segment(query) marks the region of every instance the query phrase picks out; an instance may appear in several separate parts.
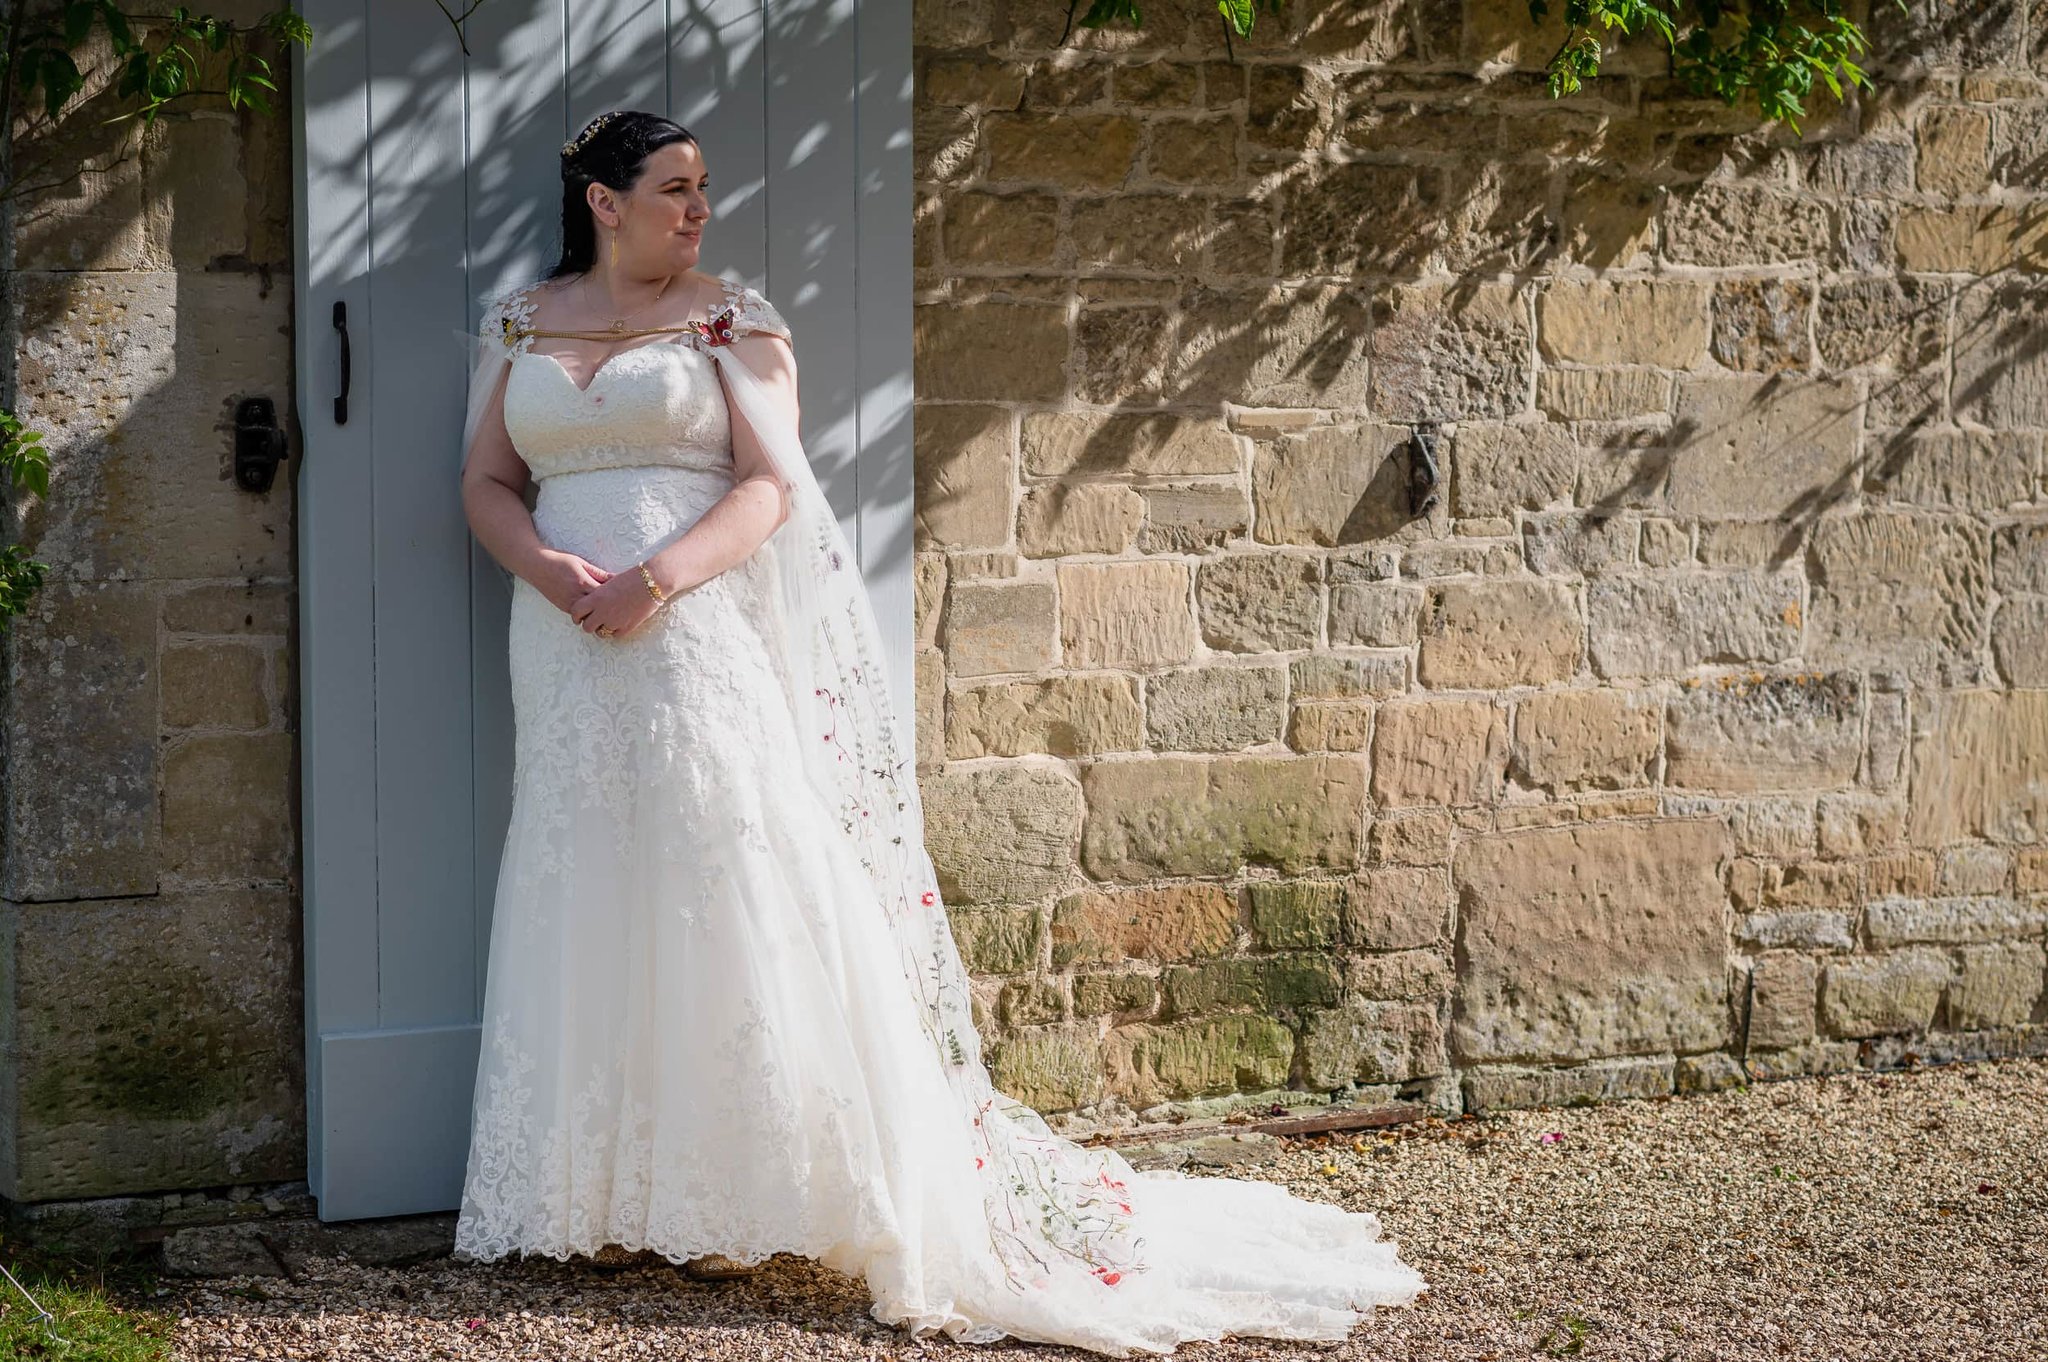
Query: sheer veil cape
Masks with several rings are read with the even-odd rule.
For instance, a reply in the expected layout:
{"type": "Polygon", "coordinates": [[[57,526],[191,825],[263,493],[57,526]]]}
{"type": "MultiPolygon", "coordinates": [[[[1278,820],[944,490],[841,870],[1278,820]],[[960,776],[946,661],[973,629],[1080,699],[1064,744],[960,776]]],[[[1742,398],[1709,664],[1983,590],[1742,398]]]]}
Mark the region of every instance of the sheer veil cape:
{"type": "MultiPolygon", "coordinates": [[[[1426,1286],[1369,1214],[1294,1198],[1277,1184],[1135,1170],[1113,1150],[1056,1136],[1034,1109],[996,1089],[984,1064],[964,968],[925,846],[911,735],[895,711],[873,610],[853,553],[779,399],[756,371],[762,356],[743,339],[756,332],[792,338],[780,314],[754,289],[722,280],[726,301],[681,341],[711,357],[726,385],[730,412],[757,433],[786,491],[789,515],[757,552],[768,560],[786,646],[788,699],[805,755],[804,778],[859,855],[871,892],[929,1046],[934,1111],[916,1113],[929,1132],[914,1242],[869,1274],[878,1321],[976,1343],[1010,1336],[1085,1346],[1114,1355],[1171,1351],[1179,1341],[1238,1333],[1337,1341],[1376,1304],[1406,1304],[1426,1286]]],[[[464,453],[512,363],[532,303],[523,286],[488,296],[473,355],[463,439],[464,453]]]]}

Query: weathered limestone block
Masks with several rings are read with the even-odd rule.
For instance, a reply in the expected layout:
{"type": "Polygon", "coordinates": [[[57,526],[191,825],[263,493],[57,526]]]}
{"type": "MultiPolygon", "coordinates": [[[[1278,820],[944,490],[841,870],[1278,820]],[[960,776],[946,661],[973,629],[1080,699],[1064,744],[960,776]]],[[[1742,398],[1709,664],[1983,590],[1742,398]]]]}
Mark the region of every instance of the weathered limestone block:
{"type": "Polygon", "coordinates": [[[1044,753],[1059,756],[1079,756],[1144,747],[1144,719],[1133,679],[1112,673],[1048,677],[1040,681],[1003,683],[964,688],[952,696],[952,723],[947,735],[947,756],[953,759],[1044,753]]]}
{"type": "Polygon", "coordinates": [[[16,413],[31,428],[43,432],[55,467],[48,498],[23,499],[18,540],[64,577],[167,579],[225,577],[289,580],[293,572],[292,493],[284,481],[262,496],[252,495],[227,475],[233,395],[291,391],[292,347],[277,343],[287,314],[261,270],[21,273],[12,280],[22,308],[16,413]]]}
{"type": "Polygon", "coordinates": [[[2048,839],[2048,765],[2041,754],[2048,751],[2048,690],[2004,692],[1977,690],[1923,696],[1924,720],[1917,720],[1912,749],[1910,838],[1916,846],[1935,847],[1967,839],[2032,844],[2048,839]]]}
{"type": "Polygon", "coordinates": [[[1147,974],[1123,972],[1097,972],[1075,976],[1073,983],[1073,1010],[1077,1018],[1111,1015],[1131,1016],[1150,1014],[1158,999],[1157,981],[1147,974]]]}
{"type": "Polygon", "coordinates": [[[1407,658],[1400,652],[1354,652],[1318,654],[1294,659],[1289,664],[1290,684],[1294,700],[1378,697],[1401,693],[1407,689],[1407,658]]]}
{"type": "Polygon", "coordinates": [[[1458,805],[1493,803],[1502,792],[1507,753],[1505,712],[1487,699],[1437,699],[1383,703],[1377,715],[1373,765],[1373,794],[1382,806],[1392,808],[1421,804],[1458,805]]]}
{"type": "Polygon", "coordinates": [[[1511,772],[1520,783],[1557,792],[1591,788],[1624,789],[1652,784],[1662,740],[1662,705],[1650,694],[1600,689],[1545,692],[1520,701],[1515,709],[1511,772]]]}
{"type": "Polygon", "coordinates": [[[1440,949],[1410,950],[1351,957],[1345,963],[1345,987],[1351,992],[1365,998],[1378,1000],[1443,1002],[1451,996],[1454,982],[1452,963],[1440,949]]]}
{"type": "Polygon", "coordinates": [[[1020,552],[1033,558],[1086,553],[1119,554],[1134,544],[1145,514],[1145,499],[1126,485],[1103,483],[1058,484],[1035,485],[1024,492],[1018,512],[1017,541],[1020,552]]]}
{"type": "Polygon", "coordinates": [[[1771,954],[1757,958],[1752,965],[1754,991],[1748,1023],[1747,1041],[1752,1048],[1771,1049],[1800,1045],[1814,1037],[1820,967],[1815,960],[1801,955],[1771,954]]]}
{"type": "Polygon", "coordinates": [[[1599,280],[1555,280],[1537,296],[1539,341],[1544,359],[1591,365],[1635,364],[1682,370],[1696,368],[1705,358],[1710,335],[1709,286],[1692,280],[1635,279],[1619,281],[1599,280]]]}
{"type": "Polygon", "coordinates": [[[1902,207],[1895,232],[1900,268],[1911,273],[1966,273],[1982,277],[2016,269],[2048,271],[2048,224],[2015,204],[1902,207]]]}
{"type": "Polygon", "coordinates": [[[1848,495],[1857,463],[1856,388],[1848,379],[1681,376],[1673,427],[1686,435],[1670,455],[1666,494],[1670,509],[1677,514],[1752,519],[1777,517],[1817,503],[1820,509],[1848,495]]]}
{"type": "Polygon", "coordinates": [[[1944,943],[1980,942],[2040,934],[2048,925],[2048,900],[2021,900],[2001,895],[1982,895],[1916,899],[1895,898],[1876,901],[1867,908],[1866,925],[1871,941],[1879,946],[1913,942],[1944,943]]]}
{"type": "Polygon", "coordinates": [[[1145,553],[1195,553],[1224,545],[1247,535],[1251,522],[1251,506],[1245,491],[1232,484],[1196,484],[1176,487],[1149,487],[1142,490],[1144,517],[1136,544],[1145,553]]]}
{"type": "Polygon", "coordinates": [[[1364,752],[1370,748],[1375,707],[1364,700],[1299,703],[1291,709],[1286,741],[1292,749],[1302,752],[1364,752]]]}
{"type": "Polygon", "coordinates": [[[1312,647],[1319,641],[1322,601],[1319,566],[1313,558],[1295,553],[1251,552],[1204,560],[1197,571],[1195,593],[1203,640],[1211,647],[1242,652],[1270,652],[1312,647]]]}
{"type": "Polygon", "coordinates": [[[1317,756],[1166,757],[1095,762],[1082,772],[1087,811],[1082,841],[1082,863],[1097,879],[1131,881],[1166,875],[1222,875],[1254,862],[1297,875],[1316,867],[1348,868],[1356,864],[1364,822],[1366,759],[1362,756],[1317,756]]]}
{"type": "Polygon", "coordinates": [[[1286,669],[1267,665],[1245,666],[1214,665],[1175,669],[1150,675],[1145,682],[1145,726],[1150,747],[1163,751],[1232,751],[1280,739],[1286,719],[1288,682],[1286,669]]]}
{"type": "Polygon", "coordinates": [[[1457,825],[1449,811],[1425,809],[1407,813],[1394,810],[1375,819],[1369,833],[1369,857],[1375,865],[1418,867],[1442,866],[1448,862],[1457,825]]]}
{"type": "Polygon", "coordinates": [[[915,632],[915,646],[921,649],[938,649],[940,636],[939,629],[943,615],[949,568],[945,555],[937,552],[919,552],[913,557],[913,620],[915,632]]]}
{"type": "Polygon", "coordinates": [[[1962,946],[1957,975],[1948,992],[1946,1023],[1951,1029],[1968,1030],[2021,1025],[2030,1019],[2044,988],[2044,976],[2048,976],[2048,954],[2038,940],[1962,946]]]}
{"type": "Polygon", "coordinates": [[[1570,584],[1544,581],[1503,580],[1479,582],[1451,582],[1431,586],[1423,615],[1417,677],[1428,687],[1485,688],[1548,684],[1569,678],[1577,669],[1585,638],[1575,594],[1570,584]]]}
{"type": "Polygon", "coordinates": [[[1037,1109],[1058,1110],[1092,1103],[1104,1096],[1103,1048],[1097,1023],[1089,1021],[1026,1028],[998,1037],[987,1048],[992,1080],[998,1088],[1037,1109]]]}
{"type": "Polygon", "coordinates": [[[1173,314],[1161,302],[1116,300],[1098,304],[1087,299],[1075,320],[1072,370],[1076,376],[1072,397],[1079,402],[1097,406],[1152,406],[1169,399],[1168,371],[1176,359],[1173,314]]]}
{"type": "Polygon", "coordinates": [[[1256,446],[1251,466],[1256,538],[1263,543],[1327,547],[1396,538],[1410,540],[1429,531],[1434,517],[1416,521],[1408,511],[1409,431],[1401,426],[1375,425],[1321,426],[1256,446]]]}
{"type": "Polygon", "coordinates": [[[35,1201],[287,1179],[302,1172],[305,1143],[296,905],[283,889],[212,888],[203,893],[61,903],[0,905],[0,959],[11,961],[10,986],[23,999],[59,1000],[57,1005],[10,1008],[9,1083],[0,1095],[0,1124],[12,1134],[0,1172],[8,1198],[35,1201]]]}
{"type": "Polygon", "coordinates": [[[1216,420],[1164,415],[1028,412],[1021,418],[1020,445],[1024,470],[1034,477],[1123,475],[1145,477],[1233,474],[1240,468],[1242,441],[1216,420]]]}
{"type": "Polygon", "coordinates": [[[1521,520],[1524,549],[1530,569],[1544,576],[1595,575],[1629,567],[1635,563],[1640,521],[1637,516],[1597,511],[1526,513],[1521,520]]]}
{"type": "Polygon", "coordinates": [[[1329,641],[1333,647],[1357,646],[1395,648],[1410,646],[1416,642],[1424,591],[1418,585],[1390,582],[1348,582],[1331,586],[1328,625],[1329,641]]]}
{"type": "MultiPolygon", "coordinates": [[[[1503,283],[1459,281],[1455,283],[1385,286],[1373,297],[1371,411],[1398,420],[1420,420],[1455,412],[1462,419],[1501,419],[1520,409],[1528,387],[1531,349],[1528,323],[1519,287],[1503,283]]],[[[1357,221],[1359,228],[1383,239],[1395,228],[1376,208],[1357,221]]],[[[1300,224],[1289,224],[1289,240],[1300,234],[1300,224]]]]}
{"type": "Polygon", "coordinates": [[[1090,267],[1117,267],[1164,270],[1193,265],[1201,247],[1200,219],[1186,212],[1185,200],[1178,195],[1124,193],[1072,201],[1071,230],[1076,263],[1090,267]]]}
{"type": "Polygon", "coordinates": [[[1445,935],[1452,900],[1450,879],[1441,865],[1418,867],[1389,865],[1361,870],[1348,884],[1343,906],[1345,940],[1350,945],[1373,951],[1402,951],[1434,945],[1445,935]]]}
{"type": "Polygon", "coordinates": [[[1781,266],[1804,260],[1827,260],[1836,238],[1826,206],[1820,202],[1729,183],[1691,188],[1667,199],[1664,215],[1665,254],[1674,263],[1715,267],[1738,266],[1781,266]]]}
{"type": "Polygon", "coordinates": [[[1973,521],[1874,511],[1863,515],[1824,518],[1815,530],[1812,551],[1812,604],[1807,654],[1816,663],[1900,671],[1925,684],[1943,686],[1969,685],[1980,679],[1979,650],[1989,608],[1990,546],[1986,529],[1973,521]]]}
{"type": "Polygon", "coordinates": [[[1825,968],[1820,998],[1821,1020],[1827,1036],[1849,1038],[1923,1029],[1931,1026],[1953,968],[1946,953],[1931,948],[1916,947],[1830,961],[1825,968]]]}
{"type": "Polygon", "coordinates": [[[1675,1090],[1675,1061],[1668,1058],[1604,1060],[1564,1068],[1534,1069],[1490,1065],[1465,1071],[1462,1077],[1465,1110],[1479,1115],[1493,1110],[1585,1106],[1613,1100],[1666,1096],[1675,1090]]]}
{"type": "Polygon", "coordinates": [[[1958,296],[1954,325],[1954,415],[1992,430],[2037,429],[2048,424],[2048,354],[2024,345],[2020,338],[2039,333],[2048,322],[2048,280],[2001,275],[1970,283],[1958,296]]]}
{"type": "Polygon", "coordinates": [[[1003,983],[998,996],[997,1014],[1003,1027],[1007,1029],[1039,1025],[1062,1020],[1065,1013],[1065,997],[1059,980],[1035,977],[1003,983]]]}
{"type": "Polygon", "coordinates": [[[1398,1083],[1449,1071],[1441,1013],[1435,1006],[1353,998],[1336,1007],[1313,1013],[1302,1037],[1307,1083],[1315,1089],[1337,1088],[1349,1083],[1398,1083]]]}
{"type": "Polygon", "coordinates": [[[1539,509],[1556,504],[1568,504],[1577,481],[1578,449],[1567,427],[1549,422],[1519,422],[1507,424],[1470,423],[1459,426],[1451,452],[1451,498],[1457,516],[1509,516],[1518,509],[1539,509]]]}
{"type": "MultiPolygon", "coordinates": [[[[1165,395],[1171,400],[1191,404],[1228,400],[1251,406],[1356,409],[1367,406],[1369,358],[1361,342],[1368,326],[1365,300],[1347,283],[1282,285],[1261,280],[1249,285],[1191,283],[1170,287],[1179,302],[1177,324],[1164,338],[1165,395]]],[[[1261,261],[1254,273],[1268,276],[1271,267],[1261,261]]]]}
{"type": "Polygon", "coordinates": [[[927,303],[914,306],[914,379],[916,391],[923,397],[959,401],[1053,401],[1065,396],[1065,372],[1071,341],[1063,307],[982,299],[978,301],[927,303]]]}
{"type": "Polygon", "coordinates": [[[1343,943],[1346,890],[1345,881],[1330,879],[1308,879],[1285,881],[1255,881],[1247,885],[1252,935],[1257,946],[1264,950],[1330,950],[1343,943]]]}
{"type": "Polygon", "coordinates": [[[1959,511],[1998,511],[2032,499],[2034,473],[2041,437],[2034,432],[1906,431],[1896,435],[1886,442],[1864,477],[1864,490],[1871,496],[1895,503],[1959,511]]]}
{"type": "Polygon", "coordinates": [[[1083,892],[1062,898],[1055,907],[1051,924],[1053,968],[1064,969],[1073,965],[1119,964],[1128,959],[1167,962],[1222,954],[1235,944],[1239,917],[1234,893],[1220,885],[1187,884],[1124,890],[1083,892]]]}
{"type": "Polygon", "coordinates": [[[1066,884],[1074,858],[1081,811],[1081,787],[1061,768],[1048,764],[1017,762],[1005,764],[946,768],[920,779],[920,793],[926,816],[926,839],[942,894],[948,903],[1022,903],[1056,891],[1066,884]]]}
{"type": "Polygon", "coordinates": [[[1854,778],[1862,756],[1862,692],[1859,678],[1847,672],[1816,676],[1801,673],[1731,686],[1709,685],[1683,691],[1673,699],[1667,712],[1666,780],[1670,785],[1741,793],[1779,789],[1824,788],[1845,785],[1854,778]]]}
{"type": "Polygon", "coordinates": [[[1724,280],[1714,287],[1712,355],[1725,368],[1763,373],[1775,373],[1806,368],[1809,362],[1808,327],[1814,299],[1813,286],[1801,280],[1773,277],[1724,280]]]}
{"type": "Polygon", "coordinates": [[[1132,167],[1141,129],[1136,119],[1117,115],[1022,111],[989,114],[983,121],[988,148],[990,178],[997,181],[1031,181],[1064,188],[1107,189],[1121,185],[1132,167]]]}
{"type": "Polygon", "coordinates": [[[1319,156],[1292,175],[1281,208],[1287,227],[1279,242],[1281,275],[1417,274],[1444,233],[1444,178],[1434,167],[1357,161],[1331,161],[1319,156]]]}
{"type": "Polygon", "coordinates": [[[1992,579],[1997,591],[2010,594],[2023,593],[2048,594],[2048,521],[2034,520],[2002,526],[1993,533],[1992,579]]]}
{"type": "MultiPolygon", "coordinates": [[[[0,642],[5,671],[5,826],[0,848],[4,864],[4,897],[18,902],[155,893],[160,869],[158,607],[152,591],[137,583],[48,581],[0,642]]],[[[268,800],[284,802],[290,790],[283,786],[260,793],[268,800]]]]}
{"type": "Polygon", "coordinates": [[[293,781],[295,734],[280,731],[230,734],[193,734],[165,749],[162,765],[162,858],[165,872],[193,879],[285,878],[293,865],[296,839],[289,796],[293,781]]]}
{"type": "Polygon", "coordinates": [[[1299,1017],[1306,1009],[1334,1006],[1342,992],[1343,970],[1338,961],[1320,953],[1290,953],[1278,955],[1240,956],[1195,964],[1169,966],[1161,976],[1167,1017],[1182,1018],[1239,1008],[1299,1017]]]}
{"type": "MultiPolygon", "coordinates": [[[[956,677],[1037,671],[1054,665],[1059,659],[1054,590],[1050,582],[1020,579],[983,582],[955,581],[949,586],[943,617],[942,638],[949,671],[956,677]]],[[[1088,665],[1070,660],[1070,665],[1088,665]]]]}
{"type": "MultiPolygon", "coordinates": [[[[1058,199],[1051,195],[1034,193],[1002,194],[967,192],[947,196],[943,232],[947,257],[950,263],[966,265],[1050,265],[1058,244],[1058,199]]],[[[941,64],[931,68],[934,73],[959,63],[941,64]]]]}
{"type": "Polygon", "coordinates": [[[1798,573],[1731,572],[1727,573],[1686,572],[1673,574],[1604,578],[1586,588],[1591,660],[1602,677],[1675,676],[1705,664],[1776,662],[1795,655],[1800,646],[1802,580],[1798,573]]]}
{"type": "Polygon", "coordinates": [[[1818,801],[1817,828],[1820,850],[1826,854],[1840,856],[1868,855],[1896,845],[1904,839],[1908,806],[1902,797],[1856,793],[1825,795],[1818,801]]]}
{"type": "Polygon", "coordinates": [[[1730,823],[1737,851],[1746,856],[1763,856],[1795,861],[1812,854],[1816,835],[1816,799],[1805,796],[1778,796],[1743,800],[1730,807],[1730,823]]]}
{"type": "Polygon", "coordinates": [[[1035,908],[956,909],[949,903],[947,907],[952,932],[966,968],[976,974],[1008,975],[1021,973],[1037,965],[1041,912],[1035,908]]]}
{"type": "Polygon", "coordinates": [[[1668,411],[1672,403],[1673,379],[1667,374],[1645,369],[1566,369],[1546,368],[1538,374],[1537,407],[1547,415],[1564,421],[1608,421],[1668,411]]]}
{"type": "Polygon", "coordinates": [[[1205,1095],[1275,1088],[1286,1083],[1295,1047],[1293,1033],[1279,1019],[1240,1012],[1167,1025],[1132,1024],[1112,1029],[1105,1051],[1109,1089],[1134,1108],[1205,1095]]]}
{"type": "Polygon", "coordinates": [[[1012,487],[1015,476],[1010,413],[1000,407],[973,405],[933,405],[916,421],[915,440],[914,537],[916,549],[1000,546],[1010,542],[1012,487]]]}
{"type": "Polygon", "coordinates": [[[1460,980],[1451,1038],[1462,1062],[1545,1062],[1658,1051],[1714,1049],[1727,1041],[1726,901],[1720,870],[1730,851],[1727,828],[1716,818],[1542,828],[1468,838],[1458,847],[1451,867],[1458,897],[1460,980]]]}
{"type": "Polygon", "coordinates": [[[921,771],[928,770],[945,761],[945,677],[943,652],[938,648],[920,646],[915,650],[913,664],[913,682],[915,765],[921,771]]]}
{"type": "Polygon", "coordinates": [[[2048,688],[2048,596],[2003,600],[1990,621],[1990,643],[1999,674],[2010,686],[2022,688],[2048,688]]]}
{"type": "Polygon", "coordinates": [[[1069,668],[1115,667],[1134,668],[1184,660],[1194,655],[1195,623],[1188,604],[1188,568],[1177,561],[1059,563],[1058,567],[1060,639],[1069,668]]]}

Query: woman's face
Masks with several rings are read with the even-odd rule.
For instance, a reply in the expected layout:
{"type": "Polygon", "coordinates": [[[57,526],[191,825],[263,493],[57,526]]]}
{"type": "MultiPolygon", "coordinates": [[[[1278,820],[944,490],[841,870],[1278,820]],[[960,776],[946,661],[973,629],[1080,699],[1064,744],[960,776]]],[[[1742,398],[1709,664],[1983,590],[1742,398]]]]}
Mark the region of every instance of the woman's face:
{"type": "MultiPolygon", "coordinates": [[[[690,140],[660,146],[647,157],[638,181],[624,194],[603,186],[592,186],[592,206],[613,206],[618,212],[618,266],[628,275],[651,278],[692,269],[699,258],[703,226],[709,215],[708,176],[698,145],[690,140]]],[[[600,231],[600,262],[608,255],[600,231]]]]}

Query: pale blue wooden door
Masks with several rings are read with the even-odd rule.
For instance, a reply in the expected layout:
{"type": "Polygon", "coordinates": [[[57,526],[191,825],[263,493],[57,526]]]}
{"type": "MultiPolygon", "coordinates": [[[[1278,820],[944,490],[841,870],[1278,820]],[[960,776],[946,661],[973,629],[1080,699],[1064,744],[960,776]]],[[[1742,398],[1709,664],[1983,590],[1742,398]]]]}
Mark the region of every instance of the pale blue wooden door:
{"type": "Polygon", "coordinates": [[[558,147],[598,111],[625,106],[667,113],[698,136],[713,180],[713,216],[699,267],[761,288],[795,329],[807,448],[861,558],[894,662],[892,685],[907,722],[911,711],[910,0],[484,0],[459,37],[436,4],[305,0],[315,42],[295,57],[298,253],[296,322],[303,457],[298,477],[309,1184],[327,1221],[450,1209],[460,1204],[495,880],[511,798],[511,719],[505,651],[509,580],[469,534],[459,501],[458,447],[467,360],[456,333],[475,329],[477,295],[542,272],[554,259],[560,215],[558,147]],[[347,365],[346,419],[336,403],[347,365]]]}

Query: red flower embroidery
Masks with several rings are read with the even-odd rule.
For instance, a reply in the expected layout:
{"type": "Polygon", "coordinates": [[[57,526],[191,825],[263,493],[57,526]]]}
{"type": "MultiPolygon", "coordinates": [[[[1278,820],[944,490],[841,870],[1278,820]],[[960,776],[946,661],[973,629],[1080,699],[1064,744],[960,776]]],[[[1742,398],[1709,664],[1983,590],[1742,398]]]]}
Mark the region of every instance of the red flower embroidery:
{"type": "Polygon", "coordinates": [[[984,1159],[976,1155],[975,1162],[978,1169],[984,1166],[984,1159]]]}
{"type": "Polygon", "coordinates": [[[1105,1284],[1114,1285],[1120,1280],[1121,1273],[1105,1267],[1098,1267],[1092,1270],[1105,1284]]]}
{"type": "Polygon", "coordinates": [[[927,890],[921,896],[921,903],[925,906],[933,906],[936,896],[932,891],[927,890]]]}

